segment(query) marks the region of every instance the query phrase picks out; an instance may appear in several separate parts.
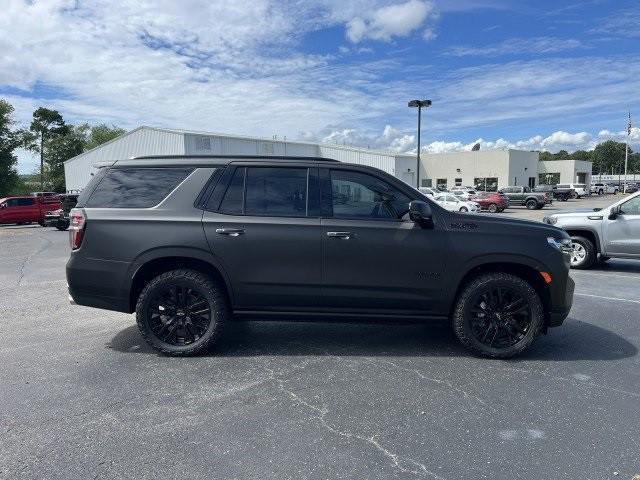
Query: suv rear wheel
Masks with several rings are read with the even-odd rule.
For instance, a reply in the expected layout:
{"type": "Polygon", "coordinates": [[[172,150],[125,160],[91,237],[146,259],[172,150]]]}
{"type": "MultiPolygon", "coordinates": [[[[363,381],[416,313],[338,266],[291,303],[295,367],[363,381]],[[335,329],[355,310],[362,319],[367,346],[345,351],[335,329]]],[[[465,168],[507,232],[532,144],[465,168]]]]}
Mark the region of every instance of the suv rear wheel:
{"type": "Polygon", "coordinates": [[[580,269],[587,269],[592,266],[596,259],[597,253],[593,242],[585,237],[577,236],[572,236],[571,238],[573,245],[573,250],[570,262],[571,268],[580,269]]]}
{"type": "Polygon", "coordinates": [[[538,205],[536,201],[536,200],[531,199],[527,201],[526,200],[525,206],[526,204],[526,208],[531,210],[536,209],[538,205]]]}
{"type": "Polygon", "coordinates": [[[223,324],[229,316],[227,302],[222,288],[209,277],[197,271],[184,269],[168,271],[156,277],[145,286],[138,299],[136,307],[136,317],[139,330],[146,341],[157,350],[165,354],[175,356],[184,356],[195,355],[208,349],[219,337],[223,324]]]}
{"type": "Polygon", "coordinates": [[[489,273],[476,278],[466,286],[458,298],[453,315],[453,326],[455,334],[464,346],[476,355],[493,358],[510,358],[527,349],[538,335],[544,324],[544,312],[540,297],[531,285],[519,277],[503,273],[489,273]]]}
{"type": "Polygon", "coordinates": [[[498,212],[498,208],[497,204],[493,203],[492,203],[488,205],[488,210],[490,213],[494,213],[498,212]]]}

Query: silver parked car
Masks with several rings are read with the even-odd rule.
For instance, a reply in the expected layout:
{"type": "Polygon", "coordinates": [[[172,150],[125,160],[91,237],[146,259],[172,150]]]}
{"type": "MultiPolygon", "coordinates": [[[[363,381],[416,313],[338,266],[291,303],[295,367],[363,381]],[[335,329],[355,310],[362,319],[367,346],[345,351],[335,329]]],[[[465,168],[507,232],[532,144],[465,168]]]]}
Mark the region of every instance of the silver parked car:
{"type": "Polygon", "coordinates": [[[640,259],[640,191],[607,207],[600,209],[587,209],[564,212],[551,215],[544,218],[544,222],[566,230],[570,234],[573,245],[573,254],[571,258],[571,268],[584,269],[591,267],[596,260],[605,261],[611,258],[621,258],[640,259]]]}

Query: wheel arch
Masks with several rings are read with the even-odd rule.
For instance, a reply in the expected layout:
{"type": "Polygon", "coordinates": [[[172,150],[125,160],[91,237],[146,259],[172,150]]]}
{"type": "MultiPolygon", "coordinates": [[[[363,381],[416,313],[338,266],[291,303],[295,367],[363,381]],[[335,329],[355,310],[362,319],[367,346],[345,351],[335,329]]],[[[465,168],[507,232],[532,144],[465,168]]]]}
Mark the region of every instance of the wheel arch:
{"type": "Polygon", "coordinates": [[[512,259],[504,261],[490,260],[478,263],[468,268],[458,284],[451,307],[450,316],[455,308],[456,300],[467,285],[476,278],[484,274],[491,273],[507,273],[518,277],[524,280],[531,285],[540,295],[545,313],[545,325],[549,320],[549,316],[551,309],[551,293],[540,274],[541,269],[539,265],[532,264],[524,259],[512,259]]]}
{"type": "Polygon", "coordinates": [[[176,269],[192,269],[203,273],[213,278],[224,287],[224,292],[230,305],[233,305],[233,294],[230,281],[223,268],[210,253],[196,249],[170,248],[163,248],[147,252],[134,261],[130,270],[129,298],[129,310],[133,313],[139,295],[145,284],[155,277],[165,272],[176,269]]]}
{"type": "Polygon", "coordinates": [[[596,249],[596,254],[602,253],[602,248],[598,234],[594,231],[590,229],[582,228],[567,228],[565,231],[571,236],[581,236],[586,238],[590,240],[594,245],[596,249]]]}

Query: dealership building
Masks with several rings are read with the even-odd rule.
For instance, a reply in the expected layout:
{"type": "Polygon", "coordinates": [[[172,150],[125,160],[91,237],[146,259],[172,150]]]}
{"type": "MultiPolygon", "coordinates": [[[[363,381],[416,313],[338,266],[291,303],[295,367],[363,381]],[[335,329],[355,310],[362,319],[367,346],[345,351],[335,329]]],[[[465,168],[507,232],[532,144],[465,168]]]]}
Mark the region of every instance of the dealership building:
{"type": "MultiPolygon", "coordinates": [[[[260,155],[318,157],[329,158],[345,162],[373,166],[393,175],[411,185],[416,183],[416,156],[348,146],[227,135],[221,134],[149,127],[142,126],[95,148],[70,159],[64,165],[67,191],[82,190],[96,170],[96,164],[140,156],[157,155],[260,155]]],[[[552,180],[558,180],[551,183],[589,183],[591,175],[591,162],[564,160],[548,162],[538,162],[538,152],[511,150],[486,150],[422,155],[420,170],[421,186],[431,186],[442,185],[450,188],[457,185],[475,186],[481,189],[492,190],[509,185],[534,185],[552,180]]]]}

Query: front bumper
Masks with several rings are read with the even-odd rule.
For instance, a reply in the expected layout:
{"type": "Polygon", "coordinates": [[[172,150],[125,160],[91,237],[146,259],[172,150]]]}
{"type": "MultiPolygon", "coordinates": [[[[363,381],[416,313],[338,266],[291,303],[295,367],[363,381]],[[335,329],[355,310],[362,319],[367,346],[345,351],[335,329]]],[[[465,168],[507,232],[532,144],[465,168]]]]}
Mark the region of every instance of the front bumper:
{"type": "Polygon", "coordinates": [[[575,287],[575,283],[571,277],[567,275],[567,278],[564,290],[557,288],[552,294],[552,309],[549,314],[548,325],[550,327],[560,326],[564,322],[570,311],[572,306],[575,287]]]}

